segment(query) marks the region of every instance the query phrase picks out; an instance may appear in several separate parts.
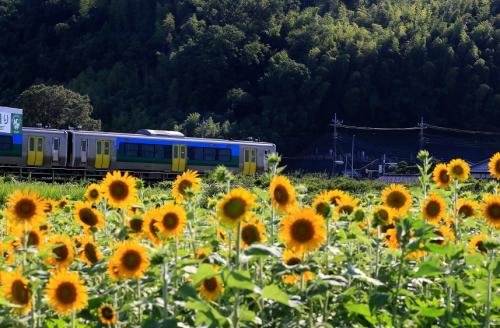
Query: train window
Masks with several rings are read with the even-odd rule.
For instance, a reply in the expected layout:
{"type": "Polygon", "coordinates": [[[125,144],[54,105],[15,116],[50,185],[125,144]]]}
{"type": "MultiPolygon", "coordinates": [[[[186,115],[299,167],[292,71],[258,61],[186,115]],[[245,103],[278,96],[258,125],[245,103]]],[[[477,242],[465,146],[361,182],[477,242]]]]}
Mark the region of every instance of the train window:
{"type": "Polygon", "coordinates": [[[167,145],[163,146],[164,148],[164,158],[168,159],[172,158],[172,145],[167,145]]]}
{"type": "Polygon", "coordinates": [[[43,151],[43,138],[39,138],[38,141],[38,151],[41,151],[39,152],[43,151]]]}
{"type": "Polygon", "coordinates": [[[53,141],[53,150],[57,150],[55,151],[59,150],[60,142],[59,138],[54,138],[53,141]]]}
{"type": "Polygon", "coordinates": [[[110,153],[110,142],[108,141],[109,142],[105,142],[104,145],[104,153],[105,155],[109,155],[110,153]]]}
{"type": "MultiPolygon", "coordinates": [[[[5,151],[12,150],[13,146],[13,141],[11,136],[1,136],[0,139],[0,149],[1,151],[5,151]]],[[[30,140],[32,140],[31,138],[30,140]]]]}
{"type": "Polygon", "coordinates": [[[82,152],[86,152],[87,150],[87,142],[86,140],[82,140],[81,143],[81,150],[82,152]]]}
{"type": "Polygon", "coordinates": [[[249,162],[249,151],[250,150],[246,149],[244,151],[244,160],[245,162],[249,162]]]}
{"type": "Polygon", "coordinates": [[[181,159],[185,159],[186,157],[186,147],[184,146],[180,146],[180,154],[181,152],[180,157],[181,159]]]}
{"type": "Polygon", "coordinates": [[[30,137],[29,140],[29,151],[35,151],[35,139],[34,137],[30,137]]]}
{"type": "Polygon", "coordinates": [[[154,158],[155,156],[155,145],[153,144],[141,144],[140,147],[140,157],[149,158],[154,158]]]}
{"type": "Polygon", "coordinates": [[[230,149],[217,149],[217,160],[222,162],[226,162],[231,161],[232,154],[230,149]]]}
{"type": "Polygon", "coordinates": [[[201,147],[188,147],[188,154],[189,160],[203,160],[203,148],[201,147]]]}
{"type": "Polygon", "coordinates": [[[158,159],[166,158],[165,157],[164,146],[162,145],[154,145],[154,157],[158,159]]]}
{"type": "Polygon", "coordinates": [[[204,152],[203,159],[207,161],[215,161],[216,159],[216,149],[214,148],[204,148],[204,152]]]}
{"type": "Polygon", "coordinates": [[[138,157],[139,151],[139,145],[134,143],[126,143],[125,146],[125,156],[132,157],[138,157]]]}
{"type": "Polygon", "coordinates": [[[96,147],[96,154],[102,154],[101,143],[102,142],[98,141],[96,147]]]}

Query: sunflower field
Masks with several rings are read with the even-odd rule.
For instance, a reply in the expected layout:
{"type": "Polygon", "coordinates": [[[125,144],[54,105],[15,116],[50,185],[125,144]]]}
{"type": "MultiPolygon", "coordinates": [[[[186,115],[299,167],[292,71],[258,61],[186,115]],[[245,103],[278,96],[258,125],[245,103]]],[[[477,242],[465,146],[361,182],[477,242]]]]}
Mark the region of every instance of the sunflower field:
{"type": "Polygon", "coordinates": [[[108,173],[101,183],[88,185],[84,197],[67,196],[60,199],[44,199],[29,189],[14,190],[2,205],[0,232],[0,327],[376,327],[494,327],[500,325],[498,230],[500,226],[500,152],[490,159],[491,180],[478,193],[468,190],[470,170],[465,160],[455,159],[448,163],[435,163],[426,151],[418,154],[420,175],[418,187],[389,184],[383,191],[367,190],[354,194],[339,189],[325,190],[313,195],[306,188],[294,184],[280,172],[278,155],[271,155],[267,186],[244,188],[236,184],[233,175],[222,166],[214,170],[212,183],[208,184],[193,170],[179,175],[172,186],[156,194],[146,193],[142,182],[124,172],[108,173]]]}

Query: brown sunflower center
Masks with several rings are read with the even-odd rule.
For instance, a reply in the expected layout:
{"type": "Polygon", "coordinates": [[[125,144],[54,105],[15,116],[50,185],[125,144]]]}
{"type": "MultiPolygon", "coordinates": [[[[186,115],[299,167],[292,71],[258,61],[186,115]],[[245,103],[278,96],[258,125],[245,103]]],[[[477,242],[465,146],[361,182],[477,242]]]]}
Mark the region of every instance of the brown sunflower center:
{"type": "Polygon", "coordinates": [[[38,233],[34,232],[35,231],[30,231],[28,235],[28,240],[27,242],[28,246],[38,246],[40,242],[40,239],[38,233]]]}
{"type": "Polygon", "coordinates": [[[317,204],[315,210],[316,208],[316,212],[324,217],[326,217],[328,214],[330,209],[328,204],[322,202],[317,204]]]}
{"type": "Polygon", "coordinates": [[[13,282],[11,288],[12,297],[14,301],[14,303],[19,304],[26,304],[29,302],[30,298],[30,292],[28,288],[22,281],[18,279],[13,282]]]}
{"type": "Polygon", "coordinates": [[[192,182],[187,180],[182,180],[179,184],[178,190],[181,195],[185,195],[188,189],[192,187],[192,182]]]}
{"type": "Polygon", "coordinates": [[[483,240],[482,242],[481,240],[476,243],[476,247],[480,252],[484,253],[488,253],[488,251],[484,245],[483,240]]]}
{"type": "Polygon", "coordinates": [[[464,170],[462,166],[460,165],[457,165],[453,166],[451,171],[452,171],[455,176],[461,176],[464,172],[464,170]]]}
{"type": "Polygon", "coordinates": [[[143,228],[143,220],[139,218],[134,218],[130,220],[130,228],[135,232],[141,232],[143,228]]]}
{"type": "Polygon", "coordinates": [[[375,219],[381,222],[387,222],[389,218],[389,215],[387,211],[382,209],[383,210],[378,210],[375,214],[375,219]]]}
{"type": "Polygon", "coordinates": [[[304,243],[309,241],[313,238],[314,234],[314,228],[313,223],[306,219],[297,219],[291,226],[291,230],[290,228],[292,238],[297,241],[304,243]]]}
{"type": "Polygon", "coordinates": [[[301,260],[299,258],[295,257],[290,257],[292,258],[289,258],[286,262],[287,265],[291,266],[300,264],[301,260]]]}
{"type": "Polygon", "coordinates": [[[140,253],[138,251],[134,250],[128,250],[123,254],[122,259],[122,263],[125,268],[130,271],[136,271],[140,266],[142,262],[142,257],[140,253]]]}
{"type": "Polygon", "coordinates": [[[44,212],[48,213],[52,212],[53,208],[52,204],[50,203],[46,203],[45,206],[44,212]]]}
{"type": "Polygon", "coordinates": [[[59,285],[56,290],[56,297],[59,302],[65,304],[71,304],[75,302],[77,298],[77,290],[75,285],[71,282],[64,282],[60,284],[59,285]]]}
{"type": "Polygon", "coordinates": [[[227,201],[224,205],[224,212],[228,217],[232,219],[236,219],[240,217],[245,213],[246,203],[242,198],[236,197],[227,201]]]}
{"type": "Polygon", "coordinates": [[[114,313],[113,309],[107,306],[106,306],[101,309],[101,315],[104,319],[108,320],[112,320],[114,317],[114,313]]]}
{"type": "Polygon", "coordinates": [[[332,196],[330,199],[330,203],[335,206],[337,206],[338,205],[341,198],[340,196],[332,196]]]}
{"type": "Polygon", "coordinates": [[[204,280],[203,284],[206,290],[210,292],[214,292],[217,289],[218,285],[217,279],[214,277],[207,279],[204,280]]]}
{"type": "Polygon", "coordinates": [[[90,190],[89,194],[91,199],[97,199],[99,196],[99,192],[95,189],[91,189],[93,190],[90,190]]]}
{"type": "Polygon", "coordinates": [[[441,245],[444,244],[444,237],[443,233],[439,230],[435,230],[433,233],[442,238],[436,239],[438,238],[431,239],[431,243],[437,244],[441,245]]]}
{"type": "Polygon", "coordinates": [[[109,187],[109,192],[112,198],[118,200],[122,200],[126,199],[129,194],[129,188],[127,184],[123,181],[119,180],[116,180],[111,183],[109,187]]]}
{"type": "Polygon", "coordinates": [[[179,224],[179,220],[178,216],[174,213],[168,213],[164,215],[162,221],[163,227],[168,230],[174,230],[179,224]]]}
{"type": "Polygon", "coordinates": [[[23,199],[19,201],[18,201],[15,206],[15,212],[18,217],[22,219],[28,219],[34,216],[34,215],[36,211],[36,205],[34,201],[30,199],[23,199]]]}
{"type": "Polygon", "coordinates": [[[489,216],[492,220],[500,220],[500,203],[492,203],[494,204],[490,204],[487,208],[487,212],[489,216]]]}
{"type": "Polygon", "coordinates": [[[431,217],[437,217],[439,214],[441,210],[441,206],[439,202],[435,201],[430,201],[427,205],[425,209],[427,215],[431,217]]]}
{"type": "Polygon", "coordinates": [[[94,244],[90,243],[86,243],[84,247],[84,253],[87,259],[93,264],[97,263],[98,262],[98,258],[96,249],[94,244]]]}
{"type": "Polygon", "coordinates": [[[152,235],[156,238],[158,238],[158,234],[159,230],[156,226],[155,223],[158,221],[154,219],[150,221],[149,225],[149,229],[152,235]]]}
{"type": "Polygon", "coordinates": [[[81,221],[85,224],[89,226],[94,226],[98,223],[98,219],[95,213],[89,208],[83,208],[79,210],[79,217],[81,221]]]}
{"type": "Polygon", "coordinates": [[[289,199],[290,198],[287,190],[284,186],[280,185],[277,185],[274,191],[274,198],[276,202],[283,205],[288,203],[289,199]]]}
{"type": "Polygon", "coordinates": [[[474,211],[472,207],[468,205],[462,205],[459,209],[458,211],[459,215],[463,216],[463,217],[467,218],[473,215],[474,213],[474,211]]]}
{"type": "Polygon", "coordinates": [[[498,174],[500,174],[500,160],[497,160],[494,167],[495,168],[494,171],[498,174]]]}
{"type": "Polygon", "coordinates": [[[250,245],[260,241],[261,240],[260,235],[258,228],[254,225],[250,224],[243,227],[241,233],[241,237],[244,242],[248,245],[250,245]]]}
{"type": "Polygon", "coordinates": [[[64,208],[67,204],[67,202],[65,200],[61,200],[63,201],[60,201],[58,205],[60,209],[61,207],[61,209],[64,208]]]}
{"type": "Polygon", "coordinates": [[[39,226],[40,231],[47,231],[48,229],[48,224],[43,224],[39,226]]]}
{"type": "Polygon", "coordinates": [[[445,184],[449,183],[450,179],[449,174],[448,176],[447,170],[441,170],[439,173],[439,179],[441,183],[445,184]]]}
{"type": "Polygon", "coordinates": [[[352,213],[354,209],[354,207],[350,205],[341,205],[339,208],[339,213],[341,213],[348,214],[348,215],[352,213]]]}
{"type": "Polygon", "coordinates": [[[390,207],[398,209],[402,208],[405,204],[406,200],[406,197],[402,192],[398,191],[391,191],[387,197],[387,205],[390,207]]]}
{"type": "Polygon", "coordinates": [[[68,257],[69,256],[69,252],[68,247],[64,244],[61,245],[56,247],[52,250],[55,255],[57,256],[56,260],[60,262],[61,262],[65,261],[68,257]]]}

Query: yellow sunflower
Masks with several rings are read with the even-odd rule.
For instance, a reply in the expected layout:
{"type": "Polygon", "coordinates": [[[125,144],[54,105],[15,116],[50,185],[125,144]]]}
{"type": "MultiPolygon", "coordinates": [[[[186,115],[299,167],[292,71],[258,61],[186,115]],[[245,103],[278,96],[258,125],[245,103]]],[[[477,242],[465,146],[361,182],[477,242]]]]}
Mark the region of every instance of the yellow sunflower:
{"type": "Polygon", "coordinates": [[[450,177],[456,179],[460,181],[464,181],[468,179],[470,172],[470,168],[469,166],[464,160],[460,159],[454,159],[452,160],[451,160],[447,167],[448,167],[448,173],[450,177]]]}
{"type": "Polygon", "coordinates": [[[297,265],[301,263],[301,259],[302,255],[300,252],[297,252],[289,249],[285,249],[283,253],[283,263],[284,263],[289,266],[292,266],[297,265]]]}
{"type": "Polygon", "coordinates": [[[457,208],[459,216],[463,217],[464,218],[472,217],[477,215],[477,210],[479,206],[478,202],[463,199],[459,199],[457,202],[457,208]]]}
{"type": "Polygon", "coordinates": [[[384,241],[389,248],[392,249],[398,249],[400,246],[399,239],[398,241],[397,235],[397,231],[395,228],[391,228],[386,231],[386,233],[384,241]]]}
{"type": "Polygon", "coordinates": [[[188,170],[181,175],[178,175],[172,187],[172,192],[174,199],[175,197],[176,202],[181,203],[187,199],[188,195],[187,193],[188,189],[192,189],[197,191],[201,189],[200,184],[201,180],[198,175],[197,171],[188,170]]]}
{"type": "Polygon", "coordinates": [[[185,227],[187,223],[186,213],[183,207],[170,203],[158,209],[158,220],[155,224],[159,230],[159,234],[167,238],[176,237],[181,237],[183,233],[185,227]]]}
{"type": "Polygon", "coordinates": [[[488,238],[486,234],[479,234],[474,236],[468,244],[470,253],[474,253],[479,252],[483,254],[487,254],[488,252],[484,245],[484,241],[488,238]]]}
{"type": "Polygon", "coordinates": [[[132,205],[137,202],[137,198],[136,179],[132,176],[130,176],[126,171],[122,176],[122,173],[118,171],[114,171],[112,174],[108,172],[106,176],[102,182],[101,190],[103,197],[105,197],[109,205],[115,208],[125,208],[132,205]]]}
{"type": "Polygon", "coordinates": [[[115,310],[113,306],[109,304],[104,304],[99,307],[97,311],[100,322],[104,325],[112,325],[116,323],[117,319],[116,311],[115,310]]]}
{"type": "Polygon", "coordinates": [[[449,226],[445,225],[441,225],[438,229],[434,230],[434,234],[437,235],[437,238],[433,238],[429,241],[432,243],[442,245],[446,244],[446,243],[451,241],[451,242],[455,240],[455,236],[449,226]]]}
{"type": "Polygon", "coordinates": [[[440,196],[435,193],[431,193],[425,201],[422,210],[423,216],[428,223],[436,224],[445,216],[446,212],[446,205],[444,200],[440,196]]]}
{"type": "Polygon", "coordinates": [[[19,227],[12,232],[13,235],[18,237],[21,245],[25,245],[25,239],[27,236],[27,246],[30,247],[34,247],[38,249],[40,249],[43,244],[43,241],[44,237],[40,230],[36,228],[30,229],[26,232],[21,228],[19,227]]]}
{"type": "Polygon", "coordinates": [[[46,264],[57,266],[58,269],[65,269],[70,265],[73,260],[74,256],[74,252],[72,244],[70,238],[64,235],[54,235],[48,238],[46,246],[48,250],[48,252],[51,256],[46,259],[46,264]]]}
{"type": "Polygon", "coordinates": [[[57,202],[51,199],[48,199],[44,200],[44,212],[47,214],[51,214],[55,213],[55,212],[57,208],[57,202]]]}
{"type": "Polygon", "coordinates": [[[60,209],[64,209],[69,203],[69,201],[67,197],[64,197],[57,202],[57,207],[60,209]]]}
{"type": "Polygon", "coordinates": [[[326,193],[325,195],[328,199],[329,200],[331,205],[335,206],[339,205],[338,204],[343,198],[348,197],[349,197],[344,191],[337,189],[333,190],[331,190],[326,193]]]}
{"type": "Polygon", "coordinates": [[[87,306],[88,294],[83,282],[80,278],[78,272],[68,272],[64,270],[62,271],[57,271],[49,280],[46,287],[45,294],[48,300],[49,305],[57,312],[60,314],[67,314],[74,311],[78,311],[83,309],[87,306]]]}
{"type": "Polygon", "coordinates": [[[12,195],[10,195],[7,201],[5,213],[7,217],[13,225],[19,225],[23,227],[26,223],[36,228],[40,223],[44,221],[46,214],[44,211],[44,202],[39,198],[38,194],[29,191],[26,189],[23,191],[16,190],[12,195]]]}
{"type": "Polygon", "coordinates": [[[102,257],[101,253],[98,247],[89,236],[83,236],[80,240],[80,246],[79,255],[80,259],[88,265],[91,266],[96,264],[102,257]]]}
{"type": "Polygon", "coordinates": [[[159,228],[156,226],[160,218],[159,209],[151,209],[144,214],[143,228],[147,236],[155,246],[160,246],[163,242],[161,238],[160,239],[159,228]]]}
{"type": "Polygon", "coordinates": [[[198,292],[200,293],[202,297],[206,299],[206,300],[215,301],[221,296],[224,291],[224,286],[223,288],[222,280],[217,276],[215,276],[204,280],[198,288],[198,292]]]}
{"type": "Polygon", "coordinates": [[[82,202],[80,201],[75,203],[74,216],[77,222],[81,224],[84,228],[88,229],[93,228],[104,228],[105,222],[102,213],[97,210],[98,209],[93,208],[91,203],[87,202],[82,202]]]}
{"type": "Polygon", "coordinates": [[[491,176],[499,180],[500,180],[500,152],[496,152],[491,158],[488,165],[491,176]]]}
{"type": "Polygon", "coordinates": [[[412,204],[412,196],[408,191],[405,186],[397,184],[392,184],[383,190],[381,198],[384,204],[385,205],[393,209],[395,216],[405,216],[410,208],[412,204]]]}
{"type": "Polygon", "coordinates": [[[92,203],[96,203],[100,201],[102,198],[101,186],[99,184],[93,183],[86,188],[85,195],[84,195],[87,200],[88,201],[92,203]]]}
{"type": "Polygon", "coordinates": [[[298,210],[282,219],[280,230],[280,237],[284,242],[288,248],[292,249],[299,252],[315,250],[323,244],[326,238],[326,232],[325,221],[323,217],[315,213],[315,211],[310,208],[304,208],[298,210]]]}
{"type": "Polygon", "coordinates": [[[130,230],[130,233],[136,234],[140,234],[144,232],[144,221],[142,217],[138,215],[133,215],[127,220],[127,224],[130,230]]]}
{"type": "MultiPolygon", "coordinates": [[[[282,279],[285,284],[293,285],[299,283],[301,283],[300,282],[302,278],[300,274],[293,274],[291,275],[284,275],[283,274],[282,279]]],[[[304,274],[304,283],[308,282],[310,280],[314,277],[314,273],[310,271],[305,271],[304,274]]]]}
{"type": "Polygon", "coordinates": [[[339,200],[335,209],[338,215],[344,214],[349,215],[353,213],[355,208],[359,203],[359,199],[354,199],[350,197],[343,197],[343,198],[339,200]]]}
{"type": "Polygon", "coordinates": [[[373,214],[373,226],[385,226],[389,225],[393,223],[394,217],[393,211],[390,207],[382,205],[381,205],[374,207],[373,214]]]}
{"type": "Polygon", "coordinates": [[[119,243],[113,256],[108,265],[108,269],[114,267],[117,269],[117,277],[120,279],[140,279],[148,269],[149,263],[149,258],[146,248],[135,241],[125,241],[119,243]]]}
{"type": "Polygon", "coordinates": [[[486,219],[488,224],[496,229],[500,229],[500,196],[496,195],[486,195],[483,202],[482,213],[486,219]]]}
{"type": "Polygon", "coordinates": [[[440,188],[441,188],[445,189],[449,187],[451,180],[451,178],[448,173],[448,167],[445,163],[441,163],[436,165],[433,171],[433,180],[436,185],[440,188]]]}
{"type": "Polygon", "coordinates": [[[254,218],[249,221],[242,223],[241,228],[241,247],[246,248],[253,244],[257,243],[262,243],[266,241],[265,231],[266,232],[265,227],[259,219],[254,218]]]}
{"type": "Polygon", "coordinates": [[[316,196],[314,200],[313,199],[312,207],[316,212],[318,214],[322,216],[326,219],[329,215],[331,211],[330,205],[330,201],[328,197],[328,192],[321,192],[316,196]]]}
{"type": "Polygon", "coordinates": [[[272,180],[269,189],[269,193],[274,207],[284,212],[288,212],[295,207],[297,202],[294,188],[287,177],[283,176],[275,176],[272,180]]]}
{"type": "Polygon", "coordinates": [[[14,263],[15,257],[15,250],[11,243],[7,242],[2,242],[4,243],[0,243],[0,253],[2,262],[7,265],[11,265],[14,263]]]}
{"type": "Polygon", "coordinates": [[[205,262],[212,251],[211,250],[209,247],[202,247],[197,250],[194,256],[194,258],[198,260],[202,260],[205,262]]]}
{"type": "Polygon", "coordinates": [[[235,227],[241,219],[250,216],[250,212],[252,208],[256,205],[255,200],[255,196],[243,188],[236,188],[231,191],[220,200],[217,204],[217,214],[220,219],[222,224],[229,227],[235,227]]]}
{"type": "Polygon", "coordinates": [[[4,273],[2,276],[2,282],[3,292],[4,296],[8,301],[17,306],[12,308],[12,311],[24,314],[26,314],[30,311],[31,307],[31,298],[32,292],[29,286],[28,281],[21,273],[13,271],[13,272],[4,273]]]}

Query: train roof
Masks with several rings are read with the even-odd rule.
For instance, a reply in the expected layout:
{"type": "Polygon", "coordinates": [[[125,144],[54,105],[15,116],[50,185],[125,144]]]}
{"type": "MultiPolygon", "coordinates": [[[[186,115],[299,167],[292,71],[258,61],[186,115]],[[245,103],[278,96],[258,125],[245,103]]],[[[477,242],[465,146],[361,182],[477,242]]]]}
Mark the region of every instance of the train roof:
{"type": "Polygon", "coordinates": [[[76,135],[103,135],[111,137],[132,138],[138,138],[152,140],[165,140],[165,139],[182,142],[189,141],[211,143],[237,144],[250,145],[256,145],[274,147],[276,144],[265,142],[250,141],[238,140],[230,140],[210,138],[204,138],[188,137],[184,136],[180,137],[162,136],[156,136],[143,134],[133,133],[122,133],[110,132],[92,131],[74,130],[68,131],[76,135]]]}
{"type": "Polygon", "coordinates": [[[23,127],[23,132],[34,132],[38,131],[40,132],[57,133],[66,133],[66,130],[57,129],[47,128],[29,127],[23,127]]]}

